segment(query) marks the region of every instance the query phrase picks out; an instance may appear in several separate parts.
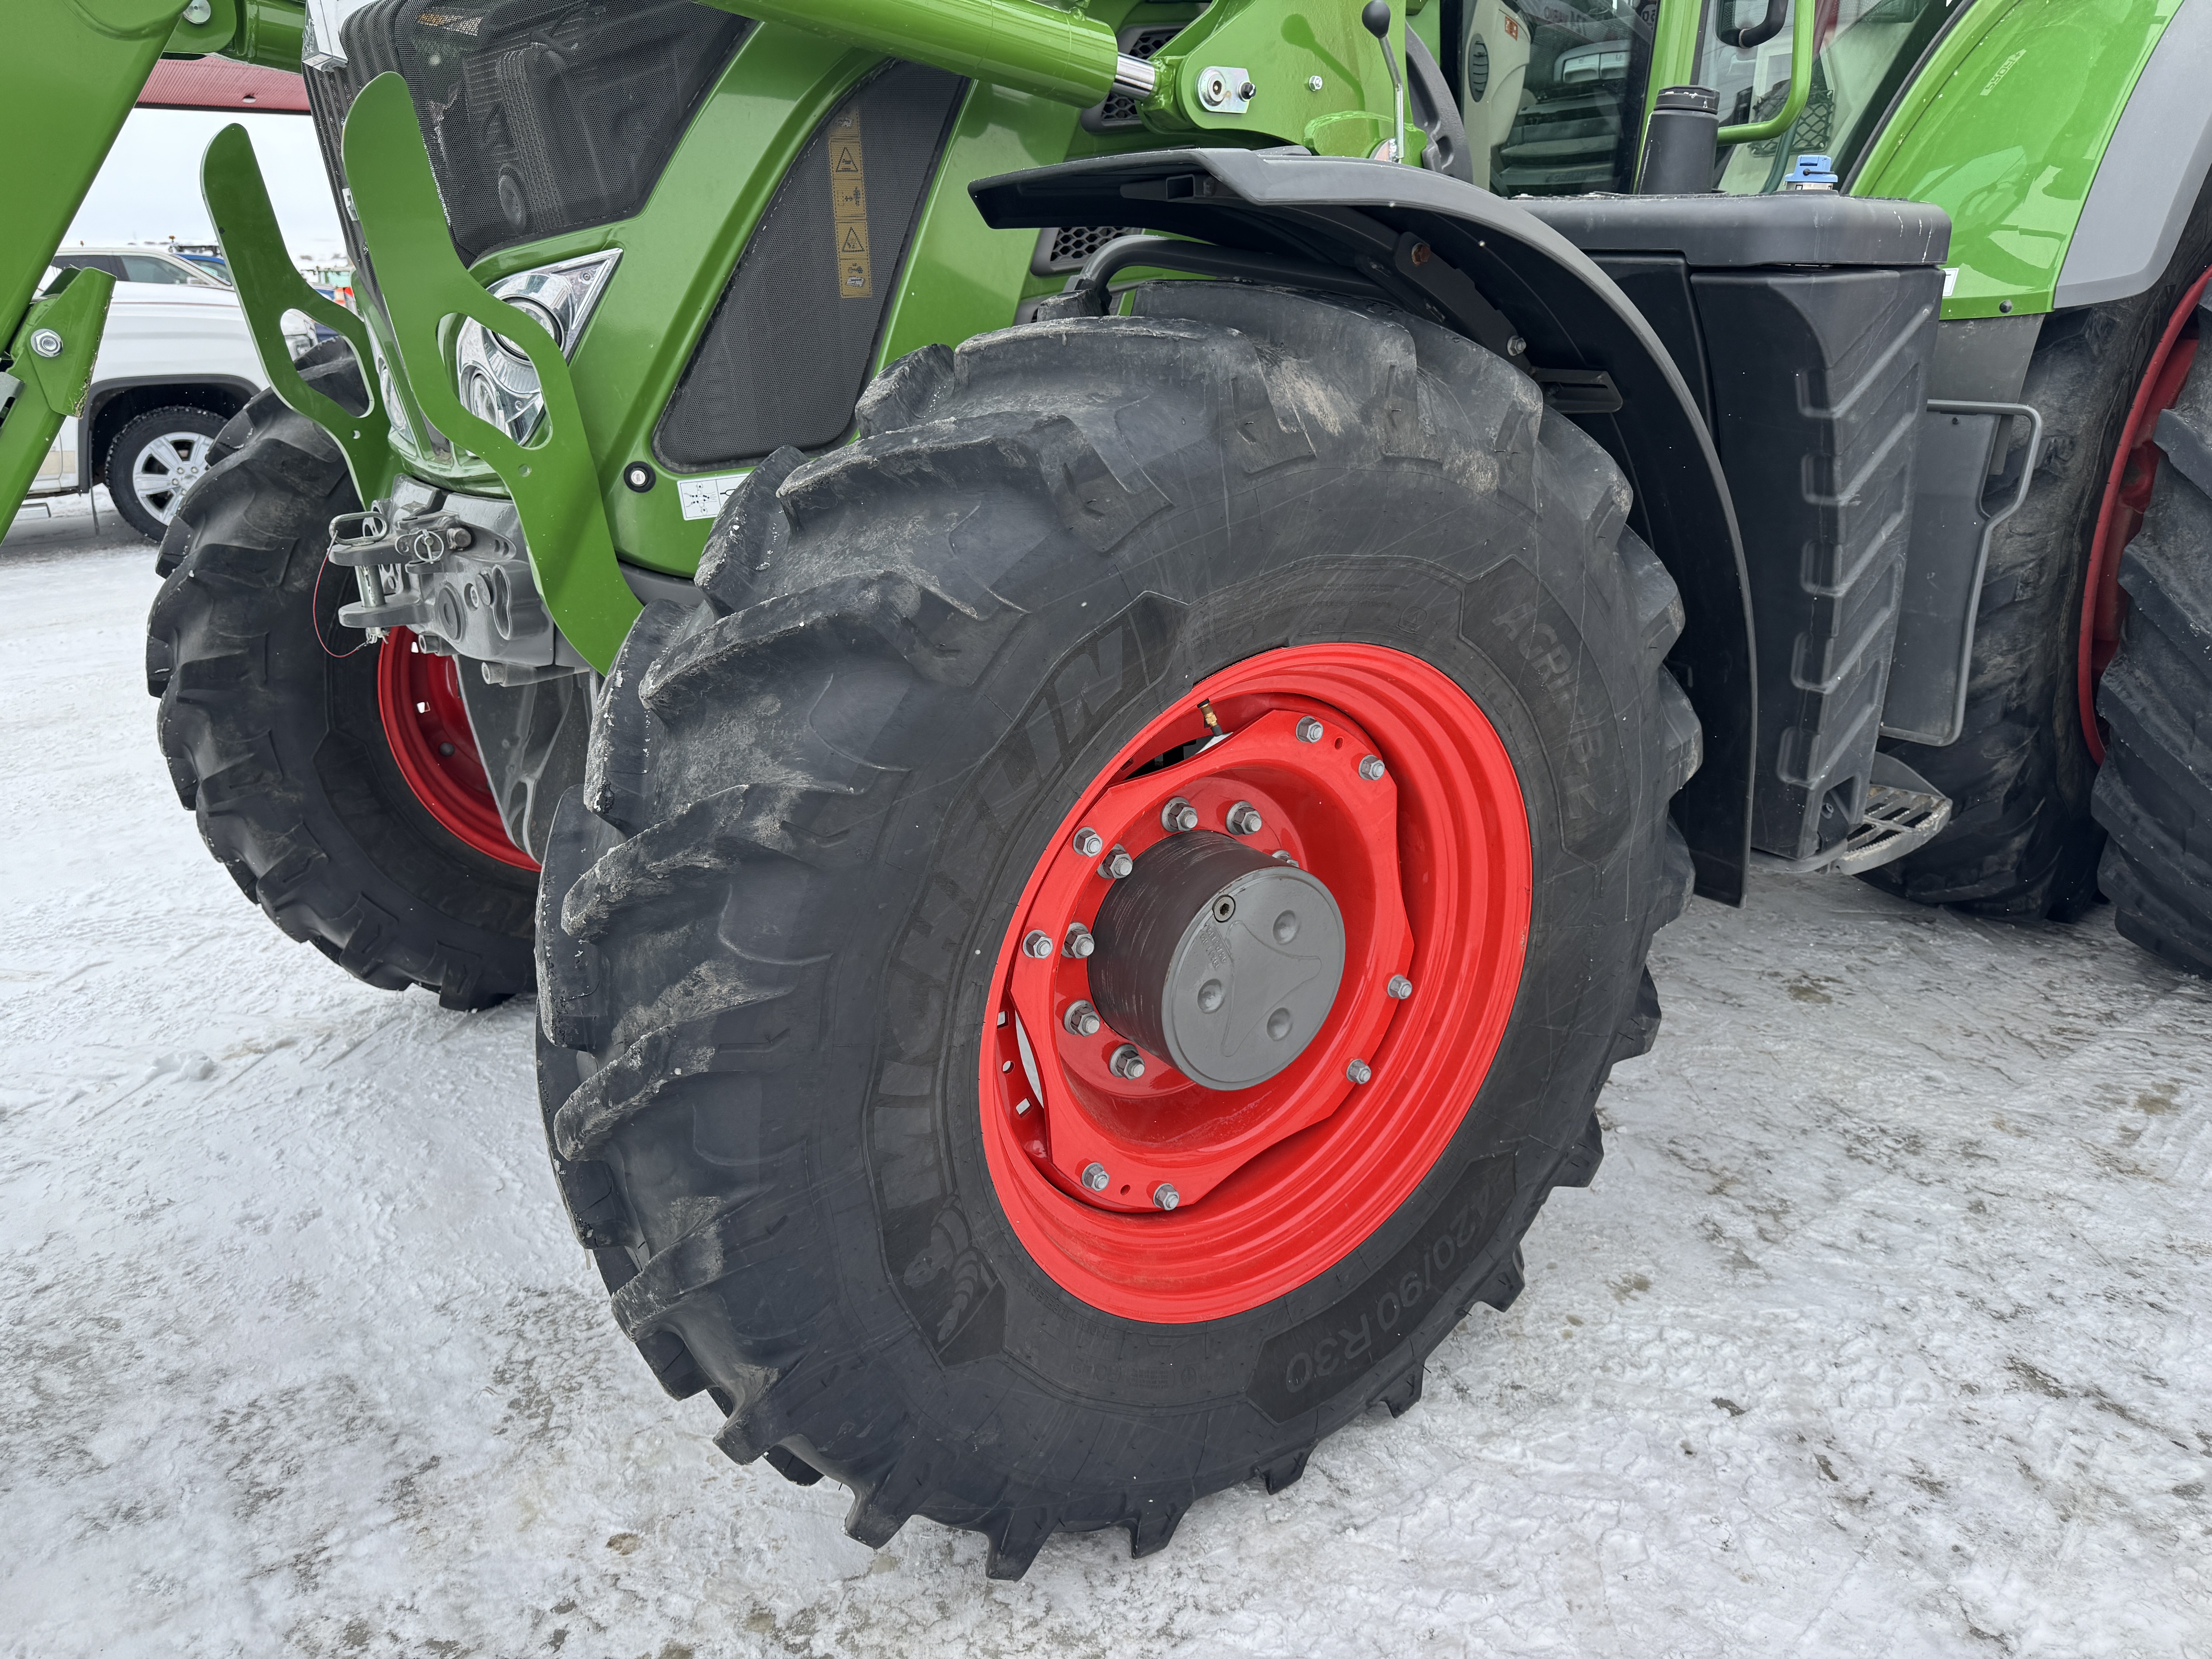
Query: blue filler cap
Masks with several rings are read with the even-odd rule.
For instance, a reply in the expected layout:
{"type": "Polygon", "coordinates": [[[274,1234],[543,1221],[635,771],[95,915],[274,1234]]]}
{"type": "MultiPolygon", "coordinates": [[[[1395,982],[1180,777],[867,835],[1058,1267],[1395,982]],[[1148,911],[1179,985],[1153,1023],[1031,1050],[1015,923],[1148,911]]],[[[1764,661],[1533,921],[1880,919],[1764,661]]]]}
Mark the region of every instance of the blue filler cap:
{"type": "Polygon", "coordinates": [[[1784,181],[1786,185],[1835,185],[1838,178],[1832,167],[1832,158],[1827,155],[1804,154],[1796,158],[1792,170],[1784,181]]]}

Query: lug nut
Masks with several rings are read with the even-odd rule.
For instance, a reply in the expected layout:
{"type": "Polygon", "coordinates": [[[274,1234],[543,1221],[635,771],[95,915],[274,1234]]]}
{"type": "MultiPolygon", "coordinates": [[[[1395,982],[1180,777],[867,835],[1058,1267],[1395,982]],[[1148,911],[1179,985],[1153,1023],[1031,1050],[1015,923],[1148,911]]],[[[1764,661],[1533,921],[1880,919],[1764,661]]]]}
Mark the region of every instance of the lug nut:
{"type": "Polygon", "coordinates": [[[1371,1068],[1362,1060],[1355,1058],[1348,1065],[1346,1070],[1347,1079],[1356,1085],[1364,1085],[1370,1080],[1372,1074],[1371,1068]]]}
{"type": "Polygon", "coordinates": [[[1073,849],[1081,856],[1087,858],[1097,857],[1103,846],[1103,839],[1094,829],[1086,827],[1077,830],[1073,841],[1073,849]]]}
{"type": "Polygon", "coordinates": [[[1370,781],[1379,781],[1385,775],[1386,770],[1384,763],[1379,757],[1370,754],[1363,757],[1358,764],[1358,774],[1364,779],[1370,781]]]}
{"type": "Polygon", "coordinates": [[[1133,860],[1124,848],[1117,843],[1099,866],[1099,872],[1109,878],[1117,880],[1126,878],[1133,872],[1133,860]]]}
{"type": "Polygon", "coordinates": [[[1411,997],[1413,988],[1412,981],[1406,976],[1401,975],[1392,976],[1387,986],[1387,994],[1391,999],[1402,1000],[1411,997]]]}
{"type": "Polygon", "coordinates": [[[1299,719],[1295,727],[1295,734],[1298,741],[1310,744],[1317,743],[1324,734],[1323,724],[1316,718],[1308,716],[1299,719]]]}
{"type": "Polygon", "coordinates": [[[1054,947],[1049,935],[1040,930],[1032,930],[1025,937],[1023,946],[1025,954],[1033,958],[1042,959],[1052,956],[1054,947]]]}
{"type": "Polygon", "coordinates": [[[1095,939],[1085,925],[1078,922],[1070,924],[1062,947],[1063,954],[1072,958],[1083,959],[1090,957],[1096,949],[1095,939]]]}
{"type": "Polygon", "coordinates": [[[1248,836],[1257,834],[1264,825],[1261,816],[1249,801],[1238,801],[1229,809],[1225,816],[1226,827],[1233,835],[1248,836]]]}
{"type": "Polygon", "coordinates": [[[1064,1016],[1064,1025],[1070,1033],[1082,1037],[1095,1036],[1103,1027],[1102,1019],[1094,1006],[1087,1000],[1079,1000],[1069,1006],[1064,1016]]]}
{"type": "Polygon", "coordinates": [[[1195,830],[1200,823],[1200,816],[1196,810],[1186,799],[1177,797],[1170,800],[1162,809],[1161,821],[1164,828],[1170,832],[1185,832],[1195,830]]]}
{"type": "Polygon", "coordinates": [[[1172,1184],[1163,1182],[1155,1188],[1152,1196],[1156,1206],[1164,1211],[1171,1211],[1177,1207],[1180,1199],[1177,1190],[1172,1184]]]}
{"type": "Polygon", "coordinates": [[[1143,1054],[1133,1044],[1123,1043],[1115,1050],[1109,1061],[1109,1068],[1115,1075],[1127,1079],[1133,1080],[1143,1077],[1146,1068],[1143,1054]]]}
{"type": "Polygon", "coordinates": [[[1110,1176],[1103,1164],[1094,1161],[1085,1167],[1080,1177],[1084,1187],[1093,1192],[1103,1192],[1109,1183],[1110,1176]]]}

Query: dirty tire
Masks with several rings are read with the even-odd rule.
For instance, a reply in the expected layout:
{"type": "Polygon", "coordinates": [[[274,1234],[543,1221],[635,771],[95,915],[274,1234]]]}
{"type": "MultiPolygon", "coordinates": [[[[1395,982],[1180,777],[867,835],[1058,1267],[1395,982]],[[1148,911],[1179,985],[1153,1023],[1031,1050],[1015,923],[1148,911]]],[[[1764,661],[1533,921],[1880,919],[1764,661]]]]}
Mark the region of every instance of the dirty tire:
{"type": "Polygon", "coordinates": [[[541,1097],[562,1194],[611,1291],[615,1316],[672,1393],[712,1392],[728,1454],[849,1488],[848,1534],[879,1547],[913,1515],[986,1534],[991,1576],[1018,1577],[1053,1532],[1126,1528],[1135,1554],[1162,1547],[1194,1498],[1249,1478],[1287,1486],[1319,1440],[1376,1403],[1402,1413],[1419,1397],[1425,1357],[1478,1302],[1504,1308],[1522,1286],[1521,1238],[1553,1187],[1588,1183],[1602,1151],[1594,1104],[1613,1063],[1650,1046],[1659,1014],[1644,963],[1650,936],[1686,902],[1691,866],[1667,806],[1700,757],[1697,720],[1662,664],[1683,616],[1665,568],[1625,527],[1628,491],[1610,460],[1499,359],[1401,313],[1224,283],[1140,288],[1133,317],[1044,321],[905,358],[869,392],[859,443],[812,461],[786,450],[755,472],[725,507],[699,574],[708,605],[648,607],[608,680],[586,787],[564,799],[548,854],[540,922],[541,1097]],[[986,1168],[978,1096],[981,998],[1028,872],[1100,765],[1198,680],[1275,647],[1332,641],[1387,645],[1442,668],[1497,728],[1527,799],[1534,864],[1528,949],[1497,1059],[1412,1196],[1335,1266],[1249,1311],[1181,1324],[1118,1318],[1059,1287],[1016,1237],[986,1168]],[[1285,1389],[1285,1369],[1341,1325],[1382,1334],[1285,1389]],[[1443,1228],[1463,1244],[1427,1286],[1397,1294],[1443,1228]]]}
{"type": "Polygon", "coordinates": [[[2097,712],[2108,726],[2107,757],[2096,782],[2094,812],[2108,836],[2100,872],[2102,889],[2116,905],[2118,930],[2176,968],[2212,977],[2212,307],[2200,307],[2198,355],[2175,404],[2160,416],[2154,436],[2164,453],[2142,530],[2123,554],[2118,579],[2128,599],[2119,648],[2100,685],[2097,712]]]}
{"type": "MultiPolygon", "coordinates": [[[[377,708],[375,646],[336,623],[338,607],[354,594],[349,573],[334,570],[318,587],[332,516],[359,508],[342,456],[321,429],[264,391],[222,428],[211,465],[164,534],[157,566],[166,578],[149,617],[148,689],[161,700],[158,735],[180,802],[195,813],[204,841],[246,895],[285,932],[380,989],[425,986],[449,1009],[484,1008],[532,988],[535,877],[471,849],[436,823],[410,791],[392,757],[377,708]]],[[[301,362],[309,383],[344,401],[360,401],[359,377],[343,343],[330,342],[301,362]]]]}
{"type": "Polygon", "coordinates": [[[2207,195],[2160,283],[2142,295],[2052,315],[2044,325],[2019,398],[2044,415],[2044,443],[2027,502],[1994,535],[1982,587],[1963,734],[1942,749],[1898,742],[1883,745],[1954,800],[1953,821],[1929,845],[1863,878],[1912,900],[2010,919],[2075,919],[2095,902],[2103,831],[2090,812],[2098,767],[2082,738],[2076,664],[2087,562],[2106,479],[2140,381],[2168,318],[2212,256],[2212,195],[2207,195]]]}

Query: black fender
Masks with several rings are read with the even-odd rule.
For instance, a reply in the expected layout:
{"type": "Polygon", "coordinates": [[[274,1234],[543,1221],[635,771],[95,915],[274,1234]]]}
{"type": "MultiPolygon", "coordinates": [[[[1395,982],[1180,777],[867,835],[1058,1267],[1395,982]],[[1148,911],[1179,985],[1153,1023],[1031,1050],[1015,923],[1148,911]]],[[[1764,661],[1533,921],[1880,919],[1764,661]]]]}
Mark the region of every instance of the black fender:
{"type": "Polygon", "coordinates": [[[1130,223],[1279,260],[1334,268],[1527,365],[1564,412],[1600,442],[1623,469],[1636,498],[1631,522],[1669,569],[1681,593],[1687,625],[1669,660],[1705,726],[1705,763],[1676,799],[1674,813],[1695,858],[1698,892],[1731,905],[1742,902],[1751,823],[1757,676],[1749,581],[1735,509],[1709,428],[1676,366],[1643,315],[1590,258],[1531,214],[1477,186],[1434,172],[1370,161],[1314,156],[1304,151],[1187,149],[1089,159],[975,181],[969,186],[984,220],[994,228],[1130,223]]]}

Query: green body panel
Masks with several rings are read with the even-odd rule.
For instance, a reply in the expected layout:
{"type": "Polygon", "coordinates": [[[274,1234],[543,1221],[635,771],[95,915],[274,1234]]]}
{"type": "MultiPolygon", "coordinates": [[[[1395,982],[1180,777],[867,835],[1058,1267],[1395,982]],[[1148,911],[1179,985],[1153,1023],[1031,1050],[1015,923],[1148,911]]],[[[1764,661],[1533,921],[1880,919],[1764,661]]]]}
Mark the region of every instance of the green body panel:
{"type": "Polygon", "coordinates": [[[568,366],[550,336],[525,313],[491,296],[459,262],[450,238],[433,173],[404,82],[389,71],[371,82],[355,101],[344,127],[344,161],[364,236],[382,283],[396,368],[405,372],[428,418],[495,466],[520,513],[532,572],[547,605],[571,643],[594,667],[605,673],[641,605],[621,577],[601,503],[599,483],[568,366]],[[471,317],[523,349],[538,375],[546,417],[527,447],[465,409],[454,389],[447,320],[471,317]]]}
{"type": "MultiPolygon", "coordinates": [[[[447,487],[515,496],[535,559],[550,610],[587,659],[600,659],[591,640],[619,639],[636,606],[615,572],[613,558],[680,576],[696,570],[712,520],[684,518],[676,488],[631,490],[620,479],[624,465],[637,460],[671,477],[653,453],[653,434],[744,248],[797,156],[836,106],[883,61],[883,54],[848,47],[823,27],[828,7],[809,9],[805,28],[765,22],[751,32],[694,118],[642,210],[629,220],[501,249],[469,270],[478,289],[506,275],[611,247],[624,252],[565,369],[576,398],[609,552],[592,554],[598,538],[564,523],[556,538],[541,538],[532,526],[514,456],[501,459],[447,419],[452,365],[393,339],[401,326],[366,307],[398,401],[389,447],[399,470],[447,487]],[[464,447],[441,454],[421,441],[428,422],[464,447]],[[573,575],[573,565],[603,557],[607,580],[573,575]],[[612,610],[606,618],[577,609],[592,592],[612,610]]],[[[1103,150],[1156,148],[1156,132],[1096,135],[1079,128],[1075,91],[1056,97],[979,79],[969,90],[923,204],[887,314],[877,361],[881,366],[933,342],[951,344],[1009,323],[1024,295],[1059,283],[1030,275],[1035,233],[985,228],[965,190],[969,179],[1103,150]]],[[[1206,15],[1264,21],[1276,45],[1232,36],[1198,64],[1276,61],[1297,77],[1297,131],[1207,113],[1211,143],[1225,129],[1257,145],[1297,140],[1319,106],[1346,153],[1365,154],[1390,133],[1390,88],[1379,44],[1358,24],[1357,8],[1341,4],[1325,20],[1284,19],[1279,6],[1226,0],[1206,15]],[[1304,91],[1312,74],[1322,76],[1326,98],[1304,91]],[[1376,107],[1346,108],[1346,101],[1371,97],[1376,107]]],[[[391,208],[356,185],[356,203],[388,305],[412,282],[384,251],[391,208]]],[[[1110,77],[1113,27],[1141,3],[1145,18],[1179,14],[1144,0],[1094,6],[1110,77]]],[[[915,46],[910,7],[902,57],[962,67],[944,38],[915,46]]],[[[416,197],[409,246],[437,240],[416,197]]],[[[1027,0],[1011,0],[1025,15],[1060,16],[1027,0]]],[[[532,451],[534,473],[554,465],[532,451]]],[[[349,175],[356,144],[349,125],[349,175]]]]}
{"type": "Polygon", "coordinates": [[[1036,0],[712,0],[726,10],[809,31],[876,56],[895,56],[1083,108],[1103,100],[1115,77],[1116,51],[1113,29],[1080,13],[1038,5],[1036,0]]]}
{"type": "MultiPolygon", "coordinates": [[[[1011,322],[1022,299],[1059,285],[1031,272],[1032,233],[986,229],[965,192],[969,179],[1087,155],[1180,142],[1304,144],[1324,154],[1368,155],[1393,131],[1395,100],[1382,46],[1360,26],[1357,0],[1219,0],[1205,10],[1132,0],[1060,6],[1032,0],[712,0],[759,21],[702,104],[642,209],[628,220],[501,249],[465,270],[453,255],[416,117],[395,76],[362,98],[346,131],[346,164],[384,305],[334,314],[293,272],[243,134],[226,133],[210,154],[205,181],[273,386],[338,437],[366,500],[386,492],[397,474],[516,498],[548,606],[585,656],[604,665],[636,608],[616,559],[678,575],[696,568],[710,522],[685,517],[673,483],[638,493],[620,482],[625,465],[653,460],[653,434],[744,252],[785,176],[828,113],[889,56],[929,63],[972,78],[900,266],[878,344],[878,367],[932,342],[951,344],[1011,322]],[[453,390],[452,332],[458,315],[473,316],[525,347],[540,371],[548,420],[527,448],[465,412],[453,390]],[[500,276],[611,247],[623,252],[568,361],[484,289],[500,276]],[[389,374],[361,421],[313,396],[284,360],[276,319],[293,308],[336,327],[389,374]],[[1137,20],[1188,24],[1153,64],[1159,80],[1138,132],[1092,132],[1076,118],[1107,94],[1116,69],[1116,28],[1137,20]],[[1256,88],[1246,112],[1206,110],[1198,93],[1202,70],[1239,70],[1256,88]]],[[[1850,188],[1936,202],[1954,216],[1957,281],[1947,316],[2046,309],[2090,183],[2130,90],[2179,0],[1958,0],[1962,10],[1903,94],[1850,188]]],[[[181,23],[182,0],[71,0],[28,9],[0,67],[0,138],[51,161],[9,181],[0,271],[0,325],[15,332],[33,284],[160,52],[296,67],[305,17],[301,0],[214,0],[203,24],[181,23]]],[[[1705,0],[1664,0],[1656,21],[1648,94],[1694,79],[1705,0]]],[[[1793,15],[1791,90],[1780,113],[1726,133],[1741,143],[1789,131],[1809,90],[1814,7],[1801,1],[1793,15]]],[[[33,398],[27,392],[0,448],[25,448],[33,398]]],[[[1438,9],[1413,4],[1413,30],[1440,50],[1438,9]]]]}
{"type": "MultiPolygon", "coordinates": [[[[185,0],[38,0],[9,9],[6,51],[0,52],[0,155],[9,158],[4,187],[0,187],[0,339],[15,340],[27,325],[26,312],[51,257],[68,228],[176,23],[185,0]]],[[[0,526],[11,520],[61,416],[27,391],[0,427],[0,448],[8,459],[0,474],[0,526]],[[27,432],[33,424],[46,424],[46,436],[33,443],[27,432]]],[[[40,364],[15,362],[11,372],[28,387],[47,383],[40,364]]],[[[107,289],[100,289],[103,316],[107,289]]]]}
{"type": "Polygon", "coordinates": [[[1942,309],[1946,319],[2047,312],[2091,185],[2126,101],[2180,0],[1972,0],[1972,7],[1938,42],[1849,185],[1854,194],[1931,201],[1951,215],[1953,278],[1942,309]]]}
{"type": "Polygon", "coordinates": [[[1645,91],[1644,118],[1647,125],[1658,93],[1662,88],[1694,83],[1704,7],[1695,0],[1663,0],[1655,23],[1649,78],[1645,91]]]}
{"type": "Polygon", "coordinates": [[[63,271],[47,295],[30,306],[8,346],[13,373],[0,376],[0,403],[14,393],[0,429],[0,502],[11,518],[64,419],[81,409],[101,340],[114,279],[105,272],[75,268],[63,271]],[[63,343],[54,356],[41,356],[30,343],[41,331],[52,331],[63,343]]]}
{"type": "Polygon", "coordinates": [[[301,276],[287,254],[250,138],[241,125],[226,128],[210,144],[203,162],[203,194],[234,278],[266,380],[287,404],[325,428],[343,451],[357,494],[365,503],[389,494],[396,472],[386,416],[378,392],[369,331],[362,319],[321,295],[301,276]],[[292,362],[280,325],[286,310],[298,310],[349,341],[363,369],[370,407],[357,416],[306,385],[292,362]]]}

